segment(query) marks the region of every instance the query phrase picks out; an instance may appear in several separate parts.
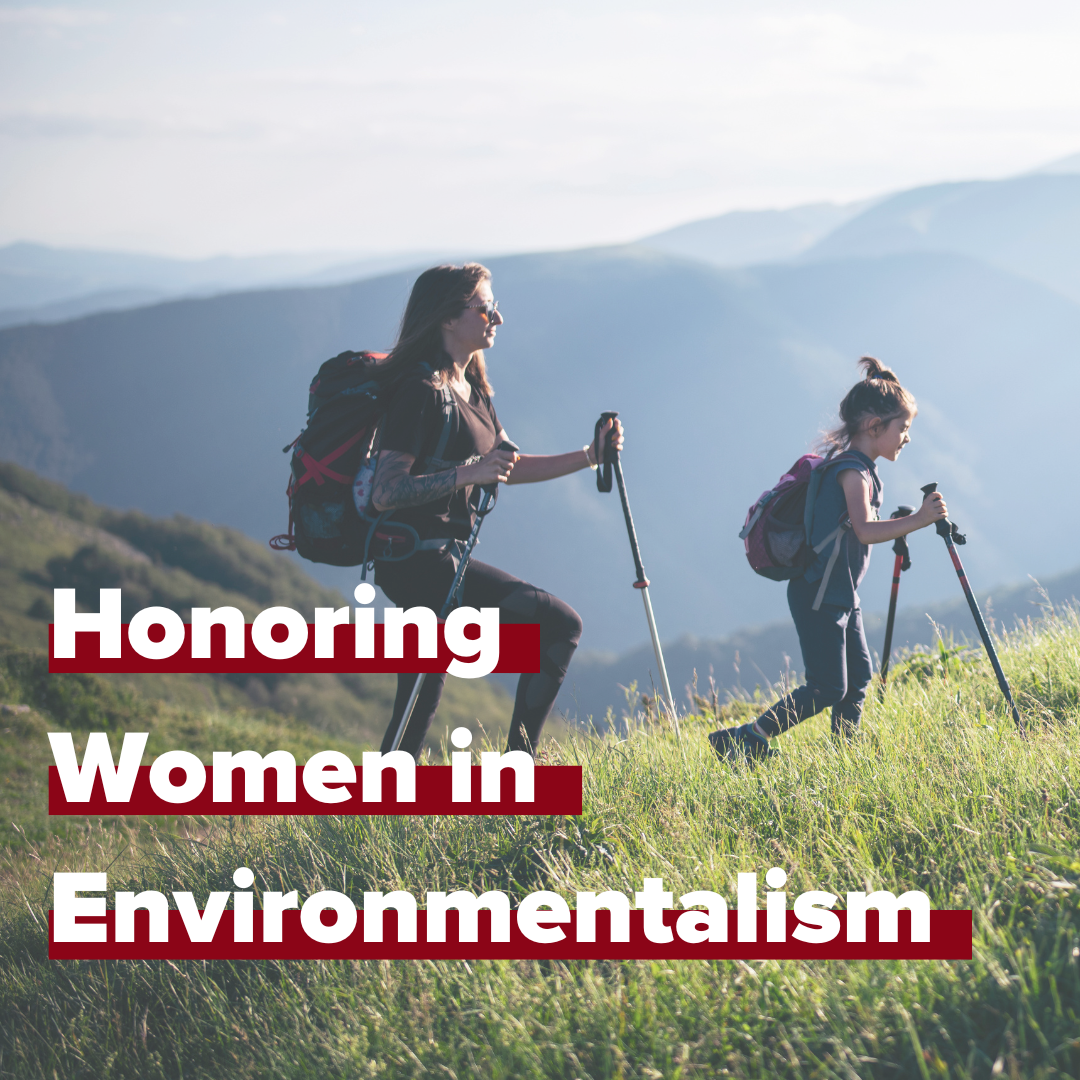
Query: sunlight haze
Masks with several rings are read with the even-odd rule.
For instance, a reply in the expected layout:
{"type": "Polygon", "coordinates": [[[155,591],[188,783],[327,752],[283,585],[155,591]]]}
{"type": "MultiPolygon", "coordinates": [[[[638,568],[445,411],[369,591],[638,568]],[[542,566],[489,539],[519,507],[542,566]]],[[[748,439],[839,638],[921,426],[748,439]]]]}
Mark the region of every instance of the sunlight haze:
{"type": "Polygon", "coordinates": [[[1075,76],[1080,8],[1058,0],[1018,3],[840,2],[531,4],[406,0],[392,5],[336,2],[155,5],[105,0],[87,4],[0,4],[0,245],[18,240],[189,256],[323,249],[354,253],[434,249],[502,252],[616,243],[727,210],[852,200],[939,180],[1001,177],[1029,170],[1080,150],[1080,81],[1075,76]]]}

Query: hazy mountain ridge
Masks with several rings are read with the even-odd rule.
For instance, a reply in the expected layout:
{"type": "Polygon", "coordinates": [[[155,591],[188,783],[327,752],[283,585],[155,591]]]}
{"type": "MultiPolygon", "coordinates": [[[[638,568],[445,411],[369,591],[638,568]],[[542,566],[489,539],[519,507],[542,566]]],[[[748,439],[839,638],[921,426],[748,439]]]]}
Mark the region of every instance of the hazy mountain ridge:
{"type": "MultiPolygon", "coordinates": [[[[786,616],[783,596],[747,571],[736,535],[746,507],[829,423],[864,351],[895,366],[921,403],[914,441],[897,466],[882,464],[887,501],[917,502],[919,485],[937,479],[973,542],[966,557],[976,584],[1062,573],[1075,562],[1067,538],[1080,522],[1075,507],[1060,501],[1042,461],[1071,453],[1069,401],[1079,386],[1080,305],[1025,273],[991,266],[990,251],[1031,250],[1032,236],[1074,260],[1069,206],[1080,208],[1080,176],[1058,173],[920,189],[884,200],[849,219],[799,260],[727,270],[639,245],[491,259],[496,290],[508,320],[489,359],[499,415],[514,438],[532,452],[558,452],[584,443],[601,408],[619,408],[629,429],[626,472],[662,634],[712,637],[786,616]],[[927,244],[962,220],[980,236],[980,257],[943,250],[877,251],[911,243],[913,215],[930,206],[927,244]],[[1053,534],[1037,536],[1022,514],[1001,512],[1019,492],[1058,504],[1053,534]],[[1047,190],[1057,191],[1062,228],[1032,232],[1047,190]],[[1020,227],[995,231],[993,209],[1012,200],[1020,227]],[[841,255],[841,241],[861,254],[841,255]]],[[[84,489],[105,503],[228,523],[261,541],[286,528],[284,446],[302,427],[306,384],[321,361],[345,347],[380,348],[391,342],[413,275],[403,271],[342,286],[266,290],[162,303],[146,308],[0,332],[0,454],[84,489]]],[[[558,593],[579,608],[587,623],[583,647],[622,650],[645,638],[641,614],[621,575],[628,557],[616,498],[596,495],[589,474],[509,491],[484,529],[478,555],[558,593]]],[[[934,562],[908,583],[912,602],[930,603],[953,593],[949,568],[934,562]]],[[[311,567],[320,580],[350,592],[356,573],[311,567]]],[[[872,566],[870,589],[882,587],[888,569],[872,566]]]]}
{"type": "Polygon", "coordinates": [[[841,205],[829,203],[810,204],[785,210],[734,211],[712,218],[690,222],[643,238],[637,242],[644,246],[673,255],[699,259],[727,268],[794,259],[878,200],[865,200],[860,202],[841,205]]]}
{"type": "Polygon", "coordinates": [[[441,256],[428,252],[401,252],[361,256],[344,252],[298,253],[244,257],[221,256],[203,259],[181,259],[135,253],[60,248],[22,242],[0,247],[0,327],[32,323],[52,323],[99,311],[125,310],[177,296],[206,295],[282,285],[341,283],[426,263],[441,256]]]}
{"type": "MultiPolygon", "coordinates": [[[[1078,232],[1076,186],[1080,179],[1079,153],[1014,178],[932,185],[844,204],[814,203],[785,209],[739,210],[682,224],[636,241],[650,249],[727,268],[807,258],[883,254],[914,250],[948,251],[984,258],[1003,269],[1023,273],[1075,297],[1080,284],[1077,259],[1067,248],[1078,232]],[[1063,214],[1068,222],[1068,237],[1059,236],[1063,214]]],[[[99,311],[124,310],[166,298],[289,285],[338,284],[448,259],[447,252],[411,251],[356,255],[339,252],[306,252],[256,256],[180,259],[126,252],[68,249],[23,242],[0,247],[0,327],[30,322],[49,323],[99,311]]]]}
{"type": "MultiPolygon", "coordinates": [[[[916,502],[920,484],[937,479],[972,541],[966,559],[976,584],[1065,572],[1076,560],[1068,539],[1080,525],[1080,509],[1059,499],[1055,479],[1038,463],[1070,452],[1071,402],[1079,383],[1080,306],[1032,282],[954,255],[924,253],[730,271],[630,247],[490,260],[507,321],[489,358],[499,417],[527,452],[558,452],[583,445],[601,409],[619,407],[627,424],[626,476],[662,635],[712,637],[786,616],[783,593],[748,571],[737,536],[746,508],[827,426],[863,352],[874,352],[895,366],[922,404],[912,443],[897,466],[883,465],[887,501],[916,502]],[[1053,536],[1037,535],[1018,514],[1001,514],[1002,499],[1018,491],[1058,505],[1053,536]]],[[[69,482],[107,504],[226,523],[261,541],[285,529],[287,459],[281,452],[303,425],[307,383],[322,360],[346,347],[378,348],[390,342],[413,276],[405,272],[346,286],[268,291],[180,301],[57,325],[0,330],[0,454],[69,482]]],[[[646,638],[617,497],[597,495],[590,472],[547,484],[511,488],[484,528],[477,555],[567,598],[586,619],[583,647],[622,650],[646,638]]],[[[912,602],[932,602],[953,592],[950,567],[930,561],[908,585],[912,602]]],[[[351,592],[356,573],[310,568],[323,580],[351,592]]],[[[872,565],[870,589],[889,572],[882,562],[872,565]]]]}
{"type": "Polygon", "coordinates": [[[951,252],[977,258],[1006,271],[1022,274],[1080,300],[1080,174],[1033,174],[1006,180],[941,184],[904,192],[881,201],[833,230],[801,255],[806,260],[878,256],[909,251],[934,251],[951,252]]]}

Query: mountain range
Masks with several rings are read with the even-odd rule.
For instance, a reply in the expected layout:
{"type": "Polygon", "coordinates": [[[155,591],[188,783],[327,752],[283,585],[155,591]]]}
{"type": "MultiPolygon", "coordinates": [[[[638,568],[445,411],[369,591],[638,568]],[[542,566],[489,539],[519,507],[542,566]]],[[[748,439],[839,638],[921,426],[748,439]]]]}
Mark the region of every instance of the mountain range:
{"type": "MultiPolygon", "coordinates": [[[[558,453],[584,444],[601,409],[618,408],[628,428],[625,473],[662,637],[713,640],[787,617],[783,588],[752,575],[736,536],[748,506],[828,426],[864,352],[893,366],[921,403],[911,444],[897,465],[882,463],[887,505],[918,502],[920,485],[937,480],[970,542],[963,555],[976,588],[1072,571],[1080,509],[1059,494],[1061,469],[1076,445],[1072,403],[1080,387],[1080,305],[1075,298],[1080,176],[1063,170],[1004,180],[928,187],[886,198],[813,228],[780,261],[732,267],[732,245],[708,258],[707,225],[696,257],[662,251],[663,236],[620,247],[489,259],[506,324],[488,358],[500,420],[525,451],[558,453]]],[[[414,274],[399,271],[342,285],[278,288],[168,301],[132,310],[0,330],[0,453],[110,505],[208,519],[262,540],[285,528],[286,445],[302,426],[307,383],[321,361],[344,348],[380,348],[390,343],[414,274]]],[[[591,472],[547,484],[509,489],[483,529],[477,555],[555,592],[579,608],[586,626],[582,649],[618,654],[648,640],[617,496],[596,493],[591,472]]],[[[906,601],[923,608],[956,595],[956,578],[935,536],[916,535],[917,565],[904,583],[906,601]]],[[[892,558],[878,556],[861,591],[867,611],[884,607],[892,558]]],[[[322,582],[352,591],[354,572],[313,567],[322,582]]],[[[783,648],[771,663],[763,652],[762,671],[780,671],[783,648]]]]}
{"type": "Polygon", "coordinates": [[[194,260],[121,252],[55,248],[41,244],[22,242],[0,247],[0,327],[32,322],[57,322],[100,311],[126,310],[178,296],[203,295],[292,283],[315,284],[338,283],[414,265],[443,257],[431,251],[360,255],[337,252],[292,253],[246,257],[223,256],[194,260]]]}

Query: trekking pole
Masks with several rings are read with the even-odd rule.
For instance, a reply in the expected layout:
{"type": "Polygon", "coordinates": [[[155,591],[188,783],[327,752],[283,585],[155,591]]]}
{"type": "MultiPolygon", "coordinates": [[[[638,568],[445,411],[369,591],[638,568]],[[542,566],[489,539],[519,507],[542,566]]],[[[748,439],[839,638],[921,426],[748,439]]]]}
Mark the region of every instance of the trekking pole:
{"type": "Polygon", "coordinates": [[[597,422],[594,434],[594,445],[597,451],[597,462],[603,466],[597,470],[597,487],[600,492],[610,492],[612,485],[611,477],[613,468],[619,492],[637,577],[632,586],[641,591],[664,696],[681,747],[681,733],[648,590],[650,583],[645,574],[626,490],[619,453],[610,439],[615,427],[608,434],[600,451],[600,429],[609,420],[614,420],[619,414],[614,411],[604,411],[597,422]]]}
{"type": "MultiPolygon", "coordinates": [[[[497,496],[497,485],[488,485],[483,488],[483,492],[475,521],[464,547],[460,561],[445,602],[439,614],[439,621],[444,622],[448,615],[457,605],[457,599],[472,552],[477,542],[479,531],[485,517],[492,507],[492,502],[497,496]]],[[[390,751],[396,751],[399,747],[412,715],[426,674],[422,672],[418,674],[401,719],[398,724],[390,751]]],[[[507,440],[499,444],[499,449],[510,449],[517,451],[518,447],[507,440]]]]}
{"type": "MultiPolygon", "coordinates": [[[[966,537],[959,533],[957,526],[947,520],[938,520],[935,524],[936,531],[944,539],[981,637],[991,662],[1001,690],[1011,711],[1017,729],[1021,736],[1025,736],[1023,721],[1014,702],[1008,682],[1002,669],[994,646],[956,549],[956,545],[966,544],[966,537]]],[[[932,483],[921,487],[926,496],[937,491],[937,483],[932,483]]]]}
{"type": "MultiPolygon", "coordinates": [[[[885,691],[891,655],[892,640],[900,579],[901,573],[910,569],[911,565],[910,555],[906,537],[901,536],[894,541],[893,548],[895,559],[882,660],[879,692],[882,697],[885,691]]],[[[901,505],[889,518],[897,519],[912,515],[915,508],[908,505],[901,505]]]]}

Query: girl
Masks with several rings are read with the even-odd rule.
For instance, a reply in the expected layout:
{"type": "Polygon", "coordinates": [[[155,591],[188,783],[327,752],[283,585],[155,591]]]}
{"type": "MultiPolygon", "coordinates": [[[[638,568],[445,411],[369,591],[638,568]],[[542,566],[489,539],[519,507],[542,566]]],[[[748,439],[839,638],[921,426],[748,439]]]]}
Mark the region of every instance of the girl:
{"type": "Polygon", "coordinates": [[[857,588],[868,570],[869,545],[893,540],[947,517],[947,508],[940,492],[926,496],[919,511],[905,518],[877,520],[883,491],[874,461],[881,457],[894,462],[910,440],[909,429],[918,410],[913,396],[901,386],[895,374],[871,356],[859,360],[866,377],[851,389],[840,405],[841,426],[824,437],[831,452],[841,451],[844,457],[818,467],[826,469],[814,507],[810,545],[815,546],[846,520],[850,526],[842,537],[847,556],[836,561],[819,603],[818,594],[832,545],[828,544],[803,576],[788,581],[788,600],[802,650],[806,682],[750,723],[713,732],[708,738],[721,758],[753,760],[776,754],[767,741],[831,705],[833,733],[851,738],[857,732],[865,694],[872,677],[871,659],[863,628],[857,588]]]}
{"type": "MultiPolygon", "coordinates": [[[[538,482],[596,466],[596,447],[590,444],[562,455],[520,455],[514,450],[493,409],[483,352],[494,344],[496,329],[504,321],[491,291],[489,271],[478,263],[438,266],[421,274],[410,293],[398,340],[385,363],[400,369],[400,381],[383,426],[371,501],[377,511],[394,510],[393,519],[415,528],[424,546],[404,562],[375,561],[376,582],[397,606],[441,609],[455,574],[462,545],[474,523],[483,484],[538,482]]],[[[520,676],[507,748],[534,753],[542,727],[553,704],[579,640],[583,624],[575,611],[561,600],[498,569],[472,559],[465,574],[460,602],[467,607],[499,607],[502,621],[540,623],[541,671],[520,676]]],[[[441,696],[446,674],[427,674],[400,747],[418,758],[441,696]]],[[[388,752],[417,676],[400,673],[394,710],[381,750],[388,752]]],[[[622,428],[616,419],[612,439],[622,448],[622,428]]],[[[601,438],[613,430],[610,422],[602,429],[601,438]]]]}

